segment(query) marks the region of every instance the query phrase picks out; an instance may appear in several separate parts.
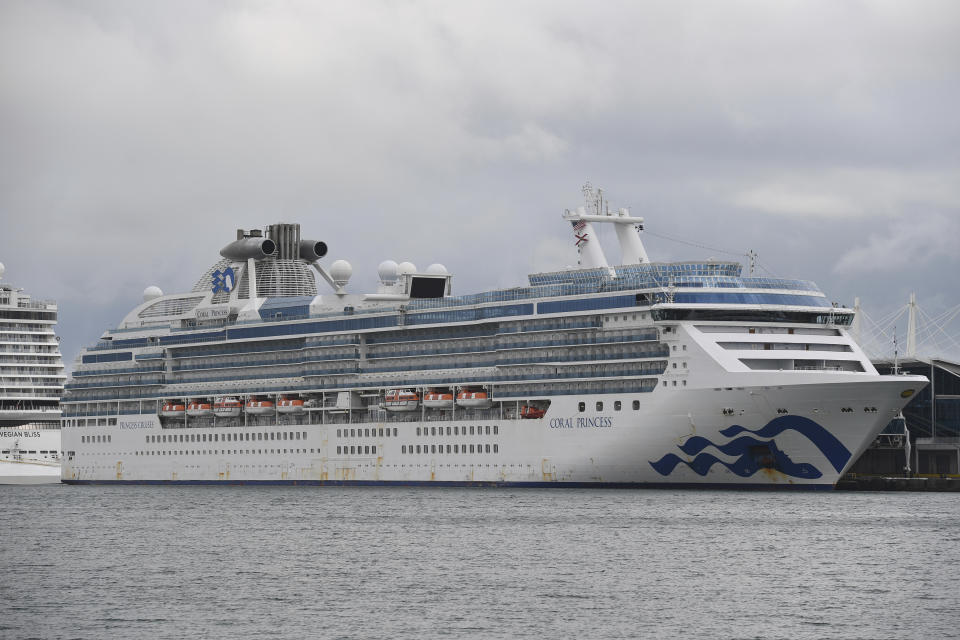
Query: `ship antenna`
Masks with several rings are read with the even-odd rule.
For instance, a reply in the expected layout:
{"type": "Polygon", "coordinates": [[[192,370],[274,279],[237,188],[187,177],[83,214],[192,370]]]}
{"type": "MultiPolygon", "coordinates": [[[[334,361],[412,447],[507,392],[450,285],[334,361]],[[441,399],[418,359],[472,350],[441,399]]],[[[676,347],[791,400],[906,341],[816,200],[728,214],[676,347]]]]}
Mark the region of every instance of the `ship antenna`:
{"type": "Polygon", "coordinates": [[[749,260],[749,274],[753,275],[755,270],[756,262],[758,255],[756,252],[751,249],[746,254],[749,260]]]}
{"type": "Polygon", "coordinates": [[[893,375],[899,375],[898,356],[898,346],[895,326],[894,325],[893,334],[894,358],[893,375]]]}

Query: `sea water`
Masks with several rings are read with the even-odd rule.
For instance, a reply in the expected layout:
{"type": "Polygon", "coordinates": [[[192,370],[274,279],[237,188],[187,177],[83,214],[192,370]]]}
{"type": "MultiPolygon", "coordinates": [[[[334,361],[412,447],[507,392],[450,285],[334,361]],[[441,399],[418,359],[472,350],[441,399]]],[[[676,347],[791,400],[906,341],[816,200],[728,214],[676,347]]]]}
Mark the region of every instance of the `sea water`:
{"type": "Polygon", "coordinates": [[[7,638],[415,638],[448,637],[509,638],[946,638],[960,635],[960,497],[956,494],[894,493],[794,493],[727,491],[473,489],[186,486],[54,486],[0,487],[0,637],[7,638]]]}

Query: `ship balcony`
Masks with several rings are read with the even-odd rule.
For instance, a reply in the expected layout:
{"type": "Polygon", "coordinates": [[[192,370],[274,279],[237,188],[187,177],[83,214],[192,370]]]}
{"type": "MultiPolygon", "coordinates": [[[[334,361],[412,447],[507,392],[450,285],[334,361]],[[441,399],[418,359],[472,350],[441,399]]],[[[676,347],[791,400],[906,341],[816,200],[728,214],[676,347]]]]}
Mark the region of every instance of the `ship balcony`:
{"type": "Polygon", "coordinates": [[[137,368],[101,369],[94,369],[76,370],[71,374],[74,378],[91,376],[108,375],[137,375],[153,373],[159,373],[165,370],[163,365],[137,368]]]}
{"type": "Polygon", "coordinates": [[[164,384],[163,376],[159,376],[135,381],[122,381],[118,380],[110,381],[96,381],[81,383],[73,382],[63,385],[65,389],[71,390],[95,388],[129,387],[134,386],[151,386],[164,384]]]}

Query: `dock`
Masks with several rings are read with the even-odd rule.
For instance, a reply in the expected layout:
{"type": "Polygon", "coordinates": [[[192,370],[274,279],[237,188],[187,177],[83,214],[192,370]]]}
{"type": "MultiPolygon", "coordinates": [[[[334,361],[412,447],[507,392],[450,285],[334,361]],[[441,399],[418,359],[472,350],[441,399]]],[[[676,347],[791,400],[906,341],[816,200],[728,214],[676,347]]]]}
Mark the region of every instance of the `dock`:
{"type": "Polygon", "coordinates": [[[938,475],[928,474],[908,477],[884,476],[869,476],[849,474],[837,483],[836,490],[841,491],[901,491],[924,492],[960,492],[960,475],[954,474],[942,474],[938,475]]]}

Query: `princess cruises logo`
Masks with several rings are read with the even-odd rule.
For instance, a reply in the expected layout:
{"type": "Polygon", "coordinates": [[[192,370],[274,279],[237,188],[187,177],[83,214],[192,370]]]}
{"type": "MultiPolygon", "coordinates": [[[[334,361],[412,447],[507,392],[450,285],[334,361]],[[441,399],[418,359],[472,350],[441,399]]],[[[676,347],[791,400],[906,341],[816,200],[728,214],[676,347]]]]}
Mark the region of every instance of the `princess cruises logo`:
{"type": "Polygon", "coordinates": [[[212,275],[212,290],[214,294],[221,293],[221,292],[228,293],[234,288],[235,282],[235,274],[231,266],[223,270],[215,270],[212,275]]]}

